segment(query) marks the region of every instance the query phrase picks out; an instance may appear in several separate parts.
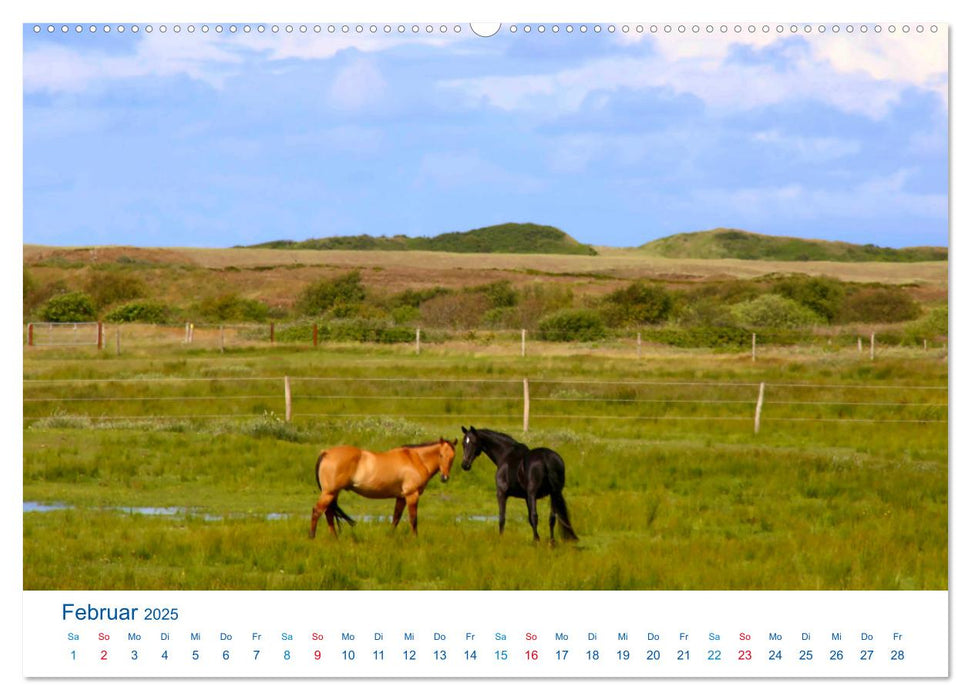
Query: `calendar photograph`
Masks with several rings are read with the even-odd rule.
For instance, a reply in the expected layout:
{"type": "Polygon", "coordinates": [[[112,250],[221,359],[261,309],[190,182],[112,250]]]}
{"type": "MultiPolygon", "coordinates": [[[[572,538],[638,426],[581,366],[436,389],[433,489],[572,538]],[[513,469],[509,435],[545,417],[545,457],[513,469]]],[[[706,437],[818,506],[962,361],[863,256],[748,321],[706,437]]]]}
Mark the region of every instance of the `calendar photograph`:
{"type": "Polygon", "coordinates": [[[949,66],[947,24],[631,23],[27,23],[23,25],[23,589],[29,591],[942,591],[948,590],[949,66]]]}

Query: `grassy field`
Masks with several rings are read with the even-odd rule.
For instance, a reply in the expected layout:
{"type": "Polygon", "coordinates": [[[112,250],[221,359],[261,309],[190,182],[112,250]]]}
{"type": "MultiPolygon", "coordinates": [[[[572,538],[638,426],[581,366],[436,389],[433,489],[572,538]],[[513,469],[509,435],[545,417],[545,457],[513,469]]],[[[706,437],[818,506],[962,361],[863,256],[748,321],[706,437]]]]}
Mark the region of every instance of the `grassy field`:
{"type": "Polygon", "coordinates": [[[41,284],[56,279],[78,282],[91,266],[118,264],[147,283],[160,299],[176,302],[188,296],[232,292],[258,295],[272,305],[291,303],[300,285],[349,269],[360,269],[365,285],[392,292],[407,288],[433,286],[457,287],[508,280],[517,285],[550,278],[592,293],[607,291],[630,279],[649,278],[689,283],[724,278],[748,279],[772,273],[789,274],[827,275],[855,283],[917,284],[943,292],[946,299],[948,265],[946,261],[907,263],[846,262],[795,262],[760,260],[702,260],[657,258],[636,250],[598,248],[598,256],[535,254],[466,254],[431,251],[327,251],[303,250],[169,248],[163,249],[114,247],[64,248],[24,245],[24,262],[41,284]]]}
{"type": "MultiPolygon", "coordinates": [[[[427,347],[418,357],[407,346],[365,346],[135,349],[121,354],[90,349],[28,348],[24,356],[24,588],[46,589],[947,589],[947,366],[936,353],[896,350],[871,361],[853,351],[787,348],[768,352],[753,363],[747,356],[652,348],[637,359],[630,348],[576,348],[549,354],[538,344],[526,358],[459,343],[427,347]],[[577,545],[533,546],[522,501],[510,501],[506,535],[498,536],[492,466],[484,456],[464,473],[459,452],[450,483],[431,482],[419,505],[420,536],[390,529],[392,502],[342,495],[341,507],[360,521],[335,540],[324,531],[308,540],[309,513],[317,495],[312,466],[320,448],[348,442],[378,450],[436,437],[458,438],[461,425],[495,428],[522,439],[523,377],[530,381],[531,414],[527,443],[558,449],[567,464],[566,497],[580,541],[577,545]],[[761,431],[753,432],[754,404],[760,382],[766,384],[761,431]],[[294,418],[284,422],[283,376],[290,376],[294,418]]],[[[541,524],[549,503],[540,502],[541,524]]]]}

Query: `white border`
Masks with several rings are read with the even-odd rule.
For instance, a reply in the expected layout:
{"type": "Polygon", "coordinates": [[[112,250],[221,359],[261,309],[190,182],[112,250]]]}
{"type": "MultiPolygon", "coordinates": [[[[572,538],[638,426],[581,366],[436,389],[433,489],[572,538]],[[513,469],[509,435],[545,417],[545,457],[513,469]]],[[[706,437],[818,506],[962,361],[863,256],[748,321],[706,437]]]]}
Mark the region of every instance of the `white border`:
{"type": "MultiPolygon", "coordinates": [[[[782,7],[776,2],[737,0],[731,4],[710,2],[679,3],[660,8],[616,0],[537,2],[498,0],[471,4],[423,0],[397,4],[387,0],[345,7],[332,4],[275,0],[271,3],[221,0],[204,4],[182,0],[148,4],[98,0],[59,0],[3,9],[2,39],[5,112],[2,206],[4,217],[4,299],[16,298],[20,277],[22,217],[22,23],[40,21],[106,20],[131,22],[196,20],[263,21],[483,21],[523,22],[532,21],[724,21],[929,22],[950,23],[952,144],[951,231],[962,231],[965,180],[962,176],[967,148],[962,133],[954,129],[966,107],[959,81],[967,67],[964,30],[951,3],[938,0],[906,3],[894,0],[858,9],[843,0],[816,0],[801,7],[782,7]]],[[[957,697],[958,682],[967,679],[964,597],[956,591],[964,581],[965,564],[954,555],[950,575],[951,607],[951,678],[947,681],[684,681],[543,681],[542,689],[533,681],[270,681],[24,681],[16,627],[9,623],[2,668],[4,685],[17,696],[37,698],[59,697],[78,690],[102,697],[170,698],[175,693],[207,694],[229,692],[240,698],[288,697],[300,694],[337,694],[355,698],[420,693],[429,697],[484,698],[511,691],[531,695],[550,692],[585,695],[606,690],[619,696],[694,692],[717,693],[719,697],[815,698],[836,693],[840,696],[878,694],[883,698],[901,698],[929,692],[934,697],[957,697]]],[[[4,485],[4,557],[3,578],[4,620],[20,620],[22,569],[22,482],[18,465],[22,464],[20,391],[22,372],[21,349],[8,342],[5,346],[4,404],[2,425],[9,426],[17,449],[7,459],[8,480],[4,485]]],[[[954,276],[950,293],[960,301],[952,306],[951,360],[951,426],[960,425],[966,390],[962,366],[964,331],[967,327],[966,286],[960,276],[954,276]]],[[[951,521],[950,552],[960,551],[968,518],[961,496],[966,495],[966,438],[955,430],[951,447],[951,521]]],[[[962,257],[962,242],[955,232],[950,243],[951,266],[962,257]]],[[[19,328],[11,317],[3,327],[19,328]]]]}

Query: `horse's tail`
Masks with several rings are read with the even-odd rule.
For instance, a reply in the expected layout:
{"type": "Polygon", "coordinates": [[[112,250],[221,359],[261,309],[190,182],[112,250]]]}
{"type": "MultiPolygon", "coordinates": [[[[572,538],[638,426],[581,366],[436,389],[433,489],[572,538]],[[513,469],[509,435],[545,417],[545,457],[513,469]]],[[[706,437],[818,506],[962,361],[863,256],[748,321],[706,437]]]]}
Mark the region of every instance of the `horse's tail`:
{"type": "MultiPolygon", "coordinates": [[[[337,503],[336,495],[326,509],[334,516],[338,530],[342,525],[344,521],[353,527],[355,524],[355,520],[342,510],[337,503]]],[[[326,449],[320,453],[315,465],[315,476],[318,490],[322,489],[320,477],[320,466],[327,453],[326,449]]]]}
{"type": "Polygon", "coordinates": [[[553,463],[548,471],[548,477],[550,488],[551,507],[561,529],[564,538],[568,540],[579,540],[570,522],[567,505],[562,493],[565,485],[565,466],[561,457],[553,451],[554,458],[553,463]]]}
{"type": "Polygon", "coordinates": [[[322,488],[319,471],[321,463],[326,455],[326,449],[320,453],[320,454],[316,462],[314,472],[318,490],[321,490],[322,488]]]}
{"type": "Polygon", "coordinates": [[[335,522],[339,530],[343,522],[347,522],[352,528],[355,524],[355,520],[348,515],[340,508],[335,499],[330,505],[329,509],[335,517],[335,522]]]}
{"type": "Polygon", "coordinates": [[[570,522],[566,503],[561,491],[553,491],[550,495],[552,508],[560,527],[564,538],[568,540],[579,540],[570,522]]]}

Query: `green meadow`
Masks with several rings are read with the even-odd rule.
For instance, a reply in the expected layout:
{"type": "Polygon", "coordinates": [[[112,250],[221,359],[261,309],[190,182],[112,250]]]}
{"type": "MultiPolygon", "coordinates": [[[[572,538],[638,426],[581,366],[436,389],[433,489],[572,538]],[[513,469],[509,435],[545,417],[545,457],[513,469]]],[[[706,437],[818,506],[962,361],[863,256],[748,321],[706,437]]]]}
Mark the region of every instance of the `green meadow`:
{"type": "Polygon", "coordinates": [[[948,478],[947,365],[938,354],[913,349],[882,353],[873,362],[853,348],[768,349],[759,356],[649,348],[640,357],[623,348],[589,345],[553,353],[536,343],[526,358],[444,343],[415,354],[409,346],[339,345],[311,347],[147,348],[122,352],[28,347],[24,355],[23,571],[25,589],[811,589],[947,589],[948,478]],[[460,448],[448,484],[433,478],[419,503],[419,535],[414,538],[405,522],[394,532],[389,523],[393,503],[342,493],[340,506],[359,522],[333,538],[322,526],[315,541],[306,537],[317,494],[313,466],[320,449],[345,442],[376,450],[443,436],[454,440],[471,423],[560,451],[567,466],[566,500],[580,542],[547,545],[548,500],[540,501],[541,546],[532,544],[524,502],[510,499],[506,535],[498,536],[493,466],[484,455],[465,473],[460,448]],[[523,378],[530,380],[529,431],[523,435],[523,378]],[[290,378],[293,420],[285,421],[284,377],[290,378]],[[761,383],[765,388],[759,433],[752,423],[761,383]]]}

